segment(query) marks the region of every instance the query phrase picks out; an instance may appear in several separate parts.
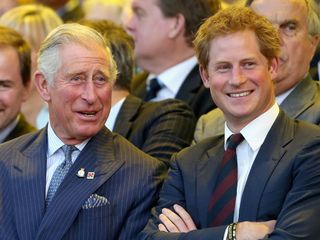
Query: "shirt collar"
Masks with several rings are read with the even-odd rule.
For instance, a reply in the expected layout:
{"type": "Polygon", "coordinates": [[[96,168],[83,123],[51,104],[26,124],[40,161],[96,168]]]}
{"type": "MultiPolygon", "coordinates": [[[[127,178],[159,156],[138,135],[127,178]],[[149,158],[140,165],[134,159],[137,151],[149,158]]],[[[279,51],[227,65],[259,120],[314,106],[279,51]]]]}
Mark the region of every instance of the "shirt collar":
{"type": "Polygon", "coordinates": [[[6,127],[0,132],[0,143],[2,143],[5,139],[13,130],[16,126],[17,125],[20,118],[20,114],[18,114],[18,115],[14,121],[13,121],[6,127]]]}
{"type": "Polygon", "coordinates": [[[159,82],[159,84],[166,87],[167,88],[176,95],[187,76],[191,71],[197,64],[197,58],[194,56],[166,70],[157,76],[153,74],[150,74],[147,79],[147,85],[149,85],[151,79],[153,78],[157,78],[159,82]]]}
{"type": "MultiPolygon", "coordinates": [[[[59,149],[64,145],[65,145],[61,140],[55,133],[49,121],[47,130],[48,142],[48,149],[47,156],[49,157],[51,156],[59,149]]],[[[75,146],[78,150],[82,151],[83,149],[91,138],[86,139],[86,140],[79,144],[76,144],[75,146]]]]}
{"type": "MultiPolygon", "coordinates": [[[[252,121],[243,128],[240,132],[243,136],[253,151],[255,151],[259,148],[260,148],[264,141],[267,135],[278,115],[280,111],[279,107],[277,103],[275,103],[272,107],[252,121]]],[[[226,147],[226,143],[228,138],[233,134],[234,134],[228,127],[226,123],[225,124],[225,149],[226,147]]]]}
{"type": "Polygon", "coordinates": [[[111,107],[111,109],[109,115],[105,124],[106,127],[111,131],[113,131],[114,126],[116,121],[116,119],[123,104],[126,98],[124,97],[111,107]]]}

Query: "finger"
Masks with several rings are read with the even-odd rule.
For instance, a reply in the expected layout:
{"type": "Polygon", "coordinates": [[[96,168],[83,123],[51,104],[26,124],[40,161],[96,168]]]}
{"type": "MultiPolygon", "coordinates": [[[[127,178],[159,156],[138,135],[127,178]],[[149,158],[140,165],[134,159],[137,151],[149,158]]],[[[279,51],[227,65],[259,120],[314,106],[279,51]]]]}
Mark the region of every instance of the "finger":
{"type": "Polygon", "coordinates": [[[189,231],[186,225],[179,215],[169,209],[164,208],[162,211],[163,214],[169,219],[171,223],[175,225],[179,232],[185,232],[189,231]]]}
{"type": "Polygon", "coordinates": [[[176,203],[173,207],[176,212],[181,218],[187,227],[189,231],[194,230],[196,230],[197,229],[190,215],[189,214],[184,208],[177,204],[176,203]]]}
{"type": "Polygon", "coordinates": [[[163,224],[159,224],[158,227],[159,230],[164,232],[168,232],[168,231],[164,225],[163,224]]]}
{"type": "Polygon", "coordinates": [[[271,221],[266,221],[265,223],[269,229],[269,233],[270,233],[274,230],[276,222],[276,220],[269,220],[271,221]]]}
{"type": "Polygon", "coordinates": [[[165,214],[161,214],[160,213],[159,218],[161,221],[163,225],[164,225],[168,232],[179,232],[178,228],[177,228],[165,214]]]}

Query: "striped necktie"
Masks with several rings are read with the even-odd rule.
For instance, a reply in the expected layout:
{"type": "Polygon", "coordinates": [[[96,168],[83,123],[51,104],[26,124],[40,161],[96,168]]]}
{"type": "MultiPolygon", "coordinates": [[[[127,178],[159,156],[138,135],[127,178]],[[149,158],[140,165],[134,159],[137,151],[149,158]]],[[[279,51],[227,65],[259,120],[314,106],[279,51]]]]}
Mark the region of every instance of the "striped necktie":
{"type": "Polygon", "coordinates": [[[240,133],[231,135],[228,141],[227,148],[223,156],[223,159],[221,163],[219,174],[216,185],[213,192],[209,205],[209,223],[212,227],[216,226],[225,225],[229,224],[233,222],[235,204],[237,188],[237,160],[236,149],[239,144],[245,139],[240,133]]]}
{"type": "Polygon", "coordinates": [[[47,195],[46,201],[46,205],[48,206],[61,183],[65,177],[69,170],[72,165],[72,157],[71,157],[73,150],[74,152],[77,148],[75,146],[71,145],[63,145],[62,148],[65,158],[63,162],[58,166],[53,175],[50,183],[47,195]]]}

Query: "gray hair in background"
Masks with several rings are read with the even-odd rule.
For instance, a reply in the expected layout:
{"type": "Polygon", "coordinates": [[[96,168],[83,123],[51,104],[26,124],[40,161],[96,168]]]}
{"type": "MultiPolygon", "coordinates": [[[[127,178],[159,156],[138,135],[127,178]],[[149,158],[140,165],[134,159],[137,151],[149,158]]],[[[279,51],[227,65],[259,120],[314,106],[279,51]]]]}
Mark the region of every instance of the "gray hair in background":
{"type": "Polygon", "coordinates": [[[91,48],[90,44],[93,41],[98,45],[105,49],[108,59],[110,75],[110,79],[113,83],[116,79],[117,75],[117,67],[107,43],[105,41],[103,37],[95,30],[89,27],[81,25],[77,23],[68,23],[60,26],[55,29],[51,32],[49,34],[41,45],[38,55],[38,68],[42,73],[49,84],[52,84],[55,76],[61,65],[60,52],[60,47],[70,44],[78,44],[83,46],[89,49],[91,48]]]}

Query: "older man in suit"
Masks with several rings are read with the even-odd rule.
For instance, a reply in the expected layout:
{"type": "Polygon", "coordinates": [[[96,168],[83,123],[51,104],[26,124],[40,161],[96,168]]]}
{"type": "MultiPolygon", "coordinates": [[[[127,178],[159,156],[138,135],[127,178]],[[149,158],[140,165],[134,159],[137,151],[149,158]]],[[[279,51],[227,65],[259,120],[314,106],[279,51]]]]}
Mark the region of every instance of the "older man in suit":
{"type": "MultiPolygon", "coordinates": [[[[303,120],[319,125],[320,123],[320,83],[313,80],[308,72],[310,63],[318,45],[320,33],[320,24],[318,8],[314,0],[299,1],[291,0],[248,0],[246,5],[250,5],[253,10],[269,19],[279,31],[282,40],[281,45],[280,64],[277,76],[275,80],[276,86],[276,101],[288,116],[296,119],[303,120]]],[[[216,109],[200,117],[197,124],[194,136],[194,141],[198,142],[205,138],[223,133],[223,128],[224,118],[221,110],[216,109]]]]}
{"type": "Polygon", "coordinates": [[[33,126],[29,124],[21,113],[21,104],[28,98],[31,81],[30,73],[31,65],[31,51],[29,46],[22,36],[12,29],[4,27],[0,27],[0,113],[1,111],[0,120],[0,142],[5,142],[25,134],[36,130],[33,126]]]}
{"type": "Polygon", "coordinates": [[[186,103],[176,99],[169,99],[156,102],[145,102],[141,99],[136,97],[131,94],[130,86],[133,75],[134,60],[133,59],[133,42],[131,37],[119,26],[109,21],[103,20],[83,20],[81,23],[93,28],[102,34],[106,40],[110,43],[110,47],[118,68],[118,72],[117,79],[113,87],[111,104],[112,106],[106,125],[111,130],[120,134],[125,137],[132,143],[146,153],[163,161],[168,165],[171,157],[173,153],[177,152],[183,148],[189,146],[192,140],[196,120],[191,110],[186,103]]]}
{"type": "Polygon", "coordinates": [[[217,12],[220,7],[220,1],[214,0],[203,0],[199,1],[191,0],[132,0],[131,5],[132,13],[125,25],[129,33],[133,36],[135,43],[135,56],[139,67],[146,71],[136,77],[133,81],[133,94],[147,101],[157,101],[169,98],[176,98],[185,101],[193,110],[197,118],[201,115],[215,108],[215,106],[211,99],[209,91],[203,86],[199,72],[198,64],[196,59],[192,42],[195,33],[203,20],[217,12]]]}
{"type": "Polygon", "coordinates": [[[4,144],[0,148],[0,226],[0,239],[22,239],[26,240],[47,239],[135,239],[145,224],[149,216],[149,211],[157,196],[158,188],[161,181],[164,164],[143,153],[122,137],[111,133],[104,125],[110,109],[112,85],[116,77],[116,66],[111,53],[104,40],[94,29],[77,24],[65,24],[52,31],[42,45],[39,53],[38,64],[39,69],[35,74],[35,84],[41,96],[48,104],[50,119],[47,127],[35,133],[4,144]]]}
{"type": "Polygon", "coordinates": [[[273,81],[276,76],[279,65],[280,39],[276,30],[267,19],[258,15],[249,8],[231,7],[209,18],[200,28],[195,43],[204,85],[210,89],[214,100],[222,111],[226,120],[225,134],[210,138],[196,145],[182,151],[174,157],[172,166],[161,192],[158,205],[153,211],[153,215],[142,234],[141,239],[199,239],[203,240],[220,239],[236,240],[250,239],[317,239],[320,234],[318,219],[320,212],[320,130],[318,126],[299,121],[292,120],[280,109],[275,101],[275,91],[273,81]]]}

